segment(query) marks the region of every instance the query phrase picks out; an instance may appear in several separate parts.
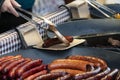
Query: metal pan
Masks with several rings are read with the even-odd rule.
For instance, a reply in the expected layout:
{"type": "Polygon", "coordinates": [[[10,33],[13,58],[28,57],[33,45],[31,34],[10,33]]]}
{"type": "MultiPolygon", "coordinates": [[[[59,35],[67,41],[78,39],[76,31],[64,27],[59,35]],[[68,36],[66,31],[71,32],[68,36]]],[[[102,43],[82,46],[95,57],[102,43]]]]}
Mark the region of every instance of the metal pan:
{"type": "MultiPolygon", "coordinates": [[[[90,11],[91,17],[96,18],[106,18],[103,14],[94,8],[92,7],[90,7],[90,11]]],[[[120,13],[120,4],[107,4],[104,6],[106,6],[115,11],[117,12],[115,13],[120,13]]],[[[114,16],[112,14],[108,12],[103,9],[100,8],[101,10],[111,16],[114,16]]]]}
{"type": "Polygon", "coordinates": [[[80,46],[76,46],[76,47],[63,51],[53,51],[43,50],[31,49],[21,50],[17,52],[6,54],[3,56],[13,55],[17,55],[19,54],[25,56],[23,57],[28,57],[33,59],[37,59],[39,58],[43,59],[43,62],[47,64],[49,64],[52,60],[60,58],[64,58],[71,55],[81,55],[94,56],[104,59],[106,61],[107,61],[109,67],[112,68],[116,68],[120,69],[120,60],[119,62],[120,57],[120,53],[118,53],[107,51],[102,49],[88,48],[80,48],[80,46]]]}

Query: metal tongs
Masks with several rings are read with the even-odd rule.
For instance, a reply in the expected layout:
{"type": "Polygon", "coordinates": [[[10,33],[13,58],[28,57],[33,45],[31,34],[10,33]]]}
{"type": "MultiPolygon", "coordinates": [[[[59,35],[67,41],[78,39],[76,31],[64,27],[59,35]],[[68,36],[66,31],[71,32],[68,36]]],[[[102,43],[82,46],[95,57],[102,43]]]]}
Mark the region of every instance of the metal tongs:
{"type": "Polygon", "coordinates": [[[58,39],[65,44],[65,46],[69,46],[70,45],[70,42],[56,29],[56,25],[50,21],[48,19],[44,18],[45,17],[37,16],[36,14],[34,14],[32,12],[30,12],[21,8],[16,8],[17,11],[19,15],[25,19],[36,25],[36,26],[39,26],[45,30],[49,31],[53,33],[57,36],[58,39]],[[49,27],[41,27],[39,23],[25,15],[25,14],[28,14],[34,17],[44,20],[44,22],[46,22],[49,25],[49,27]],[[24,15],[23,13],[25,13],[24,15]],[[24,12],[22,13],[22,12],[24,12]]]}
{"type": "Polygon", "coordinates": [[[85,0],[87,3],[103,14],[103,15],[106,16],[107,18],[118,18],[119,19],[120,15],[119,13],[117,13],[117,12],[104,5],[103,5],[96,1],[95,0],[85,0]],[[105,13],[103,10],[107,11],[108,13],[112,14],[113,16],[110,16],[109,14],[105,13]],[[103,10],[100,10],[103,9],[103,10]],[[102,8],[100,9],[100,8],[102,8]]]}

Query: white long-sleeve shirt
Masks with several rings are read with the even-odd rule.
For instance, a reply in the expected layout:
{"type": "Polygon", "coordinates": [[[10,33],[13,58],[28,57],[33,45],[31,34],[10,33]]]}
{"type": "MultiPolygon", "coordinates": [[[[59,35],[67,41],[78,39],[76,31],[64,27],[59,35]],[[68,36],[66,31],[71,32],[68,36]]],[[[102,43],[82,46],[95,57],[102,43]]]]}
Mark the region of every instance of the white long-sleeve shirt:
{"type": "Polygon", "coordinates": [[[35,14],[40,15],[42,16],[57,10],[60,5],[65,4],[64,0],[36,0],[34,5],[33,8],[33,13],[37,13],[35,14]]]}

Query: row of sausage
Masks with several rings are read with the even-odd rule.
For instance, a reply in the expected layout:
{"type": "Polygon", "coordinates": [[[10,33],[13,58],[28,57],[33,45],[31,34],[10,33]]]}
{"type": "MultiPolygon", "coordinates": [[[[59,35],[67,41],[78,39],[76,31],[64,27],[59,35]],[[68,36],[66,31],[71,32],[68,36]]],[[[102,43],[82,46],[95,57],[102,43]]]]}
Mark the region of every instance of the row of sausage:
{"type": "Polygon", "coordinates": [[[43,60],[39,59],[34,60],[30,58],[23,57],[22,55],[17,55],[15,56],[7,56],[0,58],[0,80],[84,80],[82,79],[87,80],[120,80],[120,71],[117,69],[112,69],[108,67],[107,63],[103,59],[95,57],[89,56],[72,55],[64,59],[57,59],[52,61],[51,63],[47,64],[43,64],[43,60]]]}

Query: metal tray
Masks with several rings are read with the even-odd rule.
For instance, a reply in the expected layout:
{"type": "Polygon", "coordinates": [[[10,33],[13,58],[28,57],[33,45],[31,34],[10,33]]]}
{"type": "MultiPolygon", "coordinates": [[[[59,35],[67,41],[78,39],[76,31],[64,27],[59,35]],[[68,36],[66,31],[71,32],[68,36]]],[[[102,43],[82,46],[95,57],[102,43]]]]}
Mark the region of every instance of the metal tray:
{"type": "Polygon", "coordinates": [[[107,65],[111,68],[116,68],[120,69],[120,60],[119,62],[120,57],[120,53],[112,52],[101,49],[89,48],[81,48],[80,46],[76,46],[76,47],[63,51],[54,51],[44,50],[30,49],[22,50],[15,52],[3,55],[4,56],[12,55],[16,55],[20,54],[24,56],[24,57],[28,57],[34,59],[38,59],[40,58],[44,60],[42,61],[46,64],[49,64],[52,60],[60,58],[64,58],[71,55],[80,55],[95,56],[103,59],[109,64],[107,65]]]}

